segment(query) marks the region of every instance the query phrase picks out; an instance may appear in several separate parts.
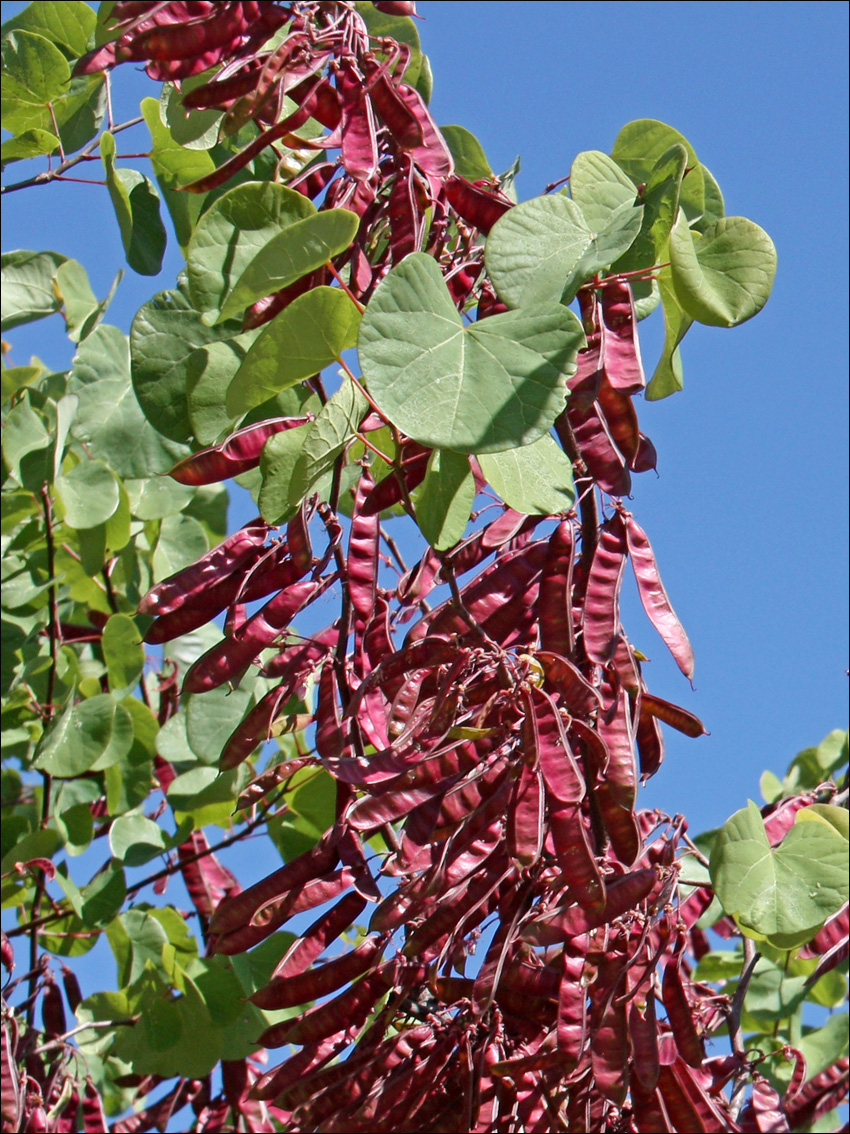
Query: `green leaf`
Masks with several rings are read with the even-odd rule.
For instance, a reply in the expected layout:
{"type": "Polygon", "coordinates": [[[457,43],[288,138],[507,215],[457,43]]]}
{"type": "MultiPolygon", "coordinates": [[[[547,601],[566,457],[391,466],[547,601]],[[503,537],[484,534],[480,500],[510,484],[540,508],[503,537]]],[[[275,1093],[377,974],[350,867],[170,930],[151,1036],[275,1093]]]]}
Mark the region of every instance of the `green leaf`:
{"type": "Polygon", "coordinates": [[[61,300],[55,289],[54,278],[57,269],[68,258],[55,252],[35,252],[22,250],[5,253],[0,258],[0,275],[2,286],[0,329],[7,331],[19,325],[49,316],[61,308],[61,300]]]}
{"type": "Polygon", "coordinates": [[[465,327],[434,259],[426,254],[415,253],[393,269],[373,295],[360,324],[359,357],[369,391],[387,417],[405,433],[429,447],[481,454],[529,444],[547,432],[564,407],[567,379],[575,372],[577,352],[585,341],[578,319],[562,304],[552,303],[500,314],[465,327]]]}
{"type": "Polygon", "coordinates": [[[667,259],[667,245],[670,231],[678,213],[680,190],[687,163],[687,149],[680,143],[676,143],[660,156],[649,175],[640,197],[644,209],[641,230],[633,245],[614,266],[613,271],[626,272],[647,268],[667,259]]]}
{"type": "Polygon", "coordinates": [[[846,808],[828,804],[814,804],[800,810],[795,814],[795,823],[808,822],[826,823],[837,831],[846,840],[850,841],[850,813],[846,808]]]}
{"type": "Polygon", "coordinates": [[[683,379],[681,358],[679,347],[685,335],[693,323],[693,319],[682,309],[673,287],[669,268],[665,268],[659,275],[658,280],[665,325],[665,339],[662,354],[645,392],[646,400],[659,400],[683,389],[683,379]]]}
{"type": "MultiPolygon", "coordinates": [[[[488,272],[499,296],[509,307],[518,308],[536,304],[571,301],[579,287],[601,269],[615,262],[630,246],[640,231],[643,210],[627,201],[610,211],[602,227],[595,229],[576,202],[561,194],[535,198],[510,209],[496,222],[487,239],[484,256],[488,272]]],[[[609,182],[609,190],[614,194],[614,182],[609,182]]],[[[604,210],[594,210],[600,216],[604,210]]]]}
{"type": "Polygon", "coordinates": [[[192,563],[206,553],[208,546],[207,537],[200,523],[192,517],[184,514],[180,514],[167,517],[163,519],[153,557],[154,581],[159,582],[192,563]]]}
{"type": "Polygon", "coordinates": [[[314,421],[306,428],[299,457],[290,482],[289,502],[293,505],[299,504],[317,481],[332,469],[334,462],[354,435],[368,408],[368,403],[352,381],[346,380],[335,394],[330,397],[314,421]]]}
{"type": "Polygon", "coordinates": [[[53,481],[57,480],[61,471],[67,438],[74,418],[78,408],[79,400],[75,394],[66,394],[56,402],[56,418],[53,441],[53,481]]]}
{"type": "Polygon", "coordinates": [[[257,254],[286,227],[317,213],[310,200],[296,191],[272,182],[250,182],[235,187],[214,202],[197,224],[186,249],[188,283],[193,302],[200,311],[206,312],[205,322],[216,323],[225,297],[257,254]]]}
{"type": "Polygon", "coordinates": [[[205,763],[212,764],[218,761],[227,740],[244,716],[251,700],[250,689],[241,687],[231,690],[225,685],[206,693],[193,695],[189,700],[186,710],[186,732],[189,743],[196,756],[205,763]]]}
{"type": "Polygon", "coordinates": [[[187,366],[189,357],[195,349],[229,337],[233,334],[233,329],[207,327],[202,321],[199,312],[193,309],[183,291],[166,291],[159,294],[141,308],[134,319],[130,335],[133,388],[144,415],[160,432],[172,441],[186,441],[192,434],[187,405],[187,366]]]}
{"type": "Polygon", "coordinates": [[[742,217],[724,217],[701,235],[690,230],[681,211],[670,233],[670,252],[672,279],[677,298],[684,310],[696,321],[714,326],[731,327],[749,320],[762,309],[769,297],[776,270],[776,250],[767,233],[752,221],[742,217]]]}
{"type": "Polygon", "coordinates": [[[494,175],[481,144],[475,135],[461,125],[440,126],[440,131],[449,148],[455,163],[455,172],[461,177],[471,182],[487,179],[492,179],[494,175]]]}
{"type": "Polygon", "coordinates": [[[848,900],[848,843],[829,823],[805,822],[794,825],[776,850],[771,849],[758,807],[751,801],[747,808],[736,812],[720,830],[709,859],[713,887],[726,912],[734,917],[745,933],[751,931],[769,938],[790,938],[814,931],[848,900]]]}
{"type": "Polygon", "coordinates": [[[239,316],[253,303],[297,281],[349,247],[359,227],[359,217],[354,213],[341,209],[331,209],[292,223],[265,244],[246,267],[225,299],[217,321],[239,316]]]}
{"type": "Polygon", "coordinates": [[[0,371],[0,382],[2,382],[2,401],[6,402],[19,390],[31,384],[45,373],[44,369],[39,365],[31,365],[5,368],[0,371]]]}
{"type": "Polygon", "coordinates": [[[95,28],[97,18],[91,6],[81,0],[40,0],[40,3],[31,3],[21,12],[4,23],[0,29],[0,34],[21,30],[38,34],[51,41],[71,60],[77,60],[87,49],[89,39],[95,28]]]}
{"type": "Polygon", "coordinates": [[[803,1053],[806,1059],[807,1073],[809,1081],[848,1054],[848,1017],[846,1012],[833,1014],[823,1027],[809,1032],[796,1045],[803,1053]]]}
{"type": "Polygon", "coordinates": [[[126,883],[123,867],[119,862],[111,860],[105,870],[98,874],[89,885],[81,889],[82,901],[81,917],[85,924],[90,927],[102,924],[111,920],[122,906],[126,896],[126,883]]]}
{"type": "Polygon", "coordinates": [[[223,827],[230,826],[237,796],[252,774],[247,764],[231,772],[219,773],[211,766],[199,766],[178,776],[169,787],[167,793],[168,800],[174,810],[175,818],[178,824],[188,817],[192,819],[196,828],[211,824],[223,827]]]}
{"type": "Polygon", "coordinates": [[[636,201],[635,186],[612,159],[600,151],[586,151],[578,154],[572,164],[570,175],[570,197],[580,208],[586,223],[593,229],[605,228],[614,213],[625,205],[632,206],[636,201]]]}
{"type": "Polygon", "coordinates": [[[784,970],[766,958],[762,956],[757,962],[747,992],[745,1006],[747,1012],[760,1023],[776,1021],[791,1015],[806,996],[806,978],[802,976],[786,976],[784,970]]]}
{"type": "Polygon", "coordinates": [[[53,153],[59,145],[59,138],[54,134],[44,129],[31,129],[5,141],[0,146],[0,169],[13,162],[53,153]]]}
{"type": "Polygon", "coordinates": [[[129,750],[122,758],[109,766],[104,773],[108,808],[110,816],[116,816],[143,804],[150,794],[153,775],[153,762],[159,725],[150,709],[134,697],[128,696],[122,701],[121,706],[132,720],[133,736],[129,750]]]}
{"type": "Polygon", "coordinates": [[[693,978],[700,981],[713,982],[725,981],[738,978],[741,974],[743,962],[743,955],[741,951],[713,951],[704,955],[699,961],[693,978]]]}
{"type": "Polygon", "coordinates": [[[63,303],[67,334],[72,342],[78,343],[87,337],[96,327],[108,307],[123,276],[123,271],[118,272],[107,296],[103,301],[98,301],[90,285],[87,273],[81,264],[75,260],[69,260],[59,266],[56,272],[55,287],[63,303]]]}
{"type": "Polygon", "coordinates": [[[531,445],[492,454],[483,454],[478,457],[482,472],[494,489],[511,508],[529,515],[537,514],[546,515],[569,510],[574,505],[575,495],[571,462],[548,432],[531,445]]]}
{"type": "Polygon", "coordinates": [[[181,251],[185,254],[208,195],[180,192],[181,187],[210,173],[216,166],[209,153],[186,148],[175,139],[170,129],[161,119],[158,100],[146,97],[141,103],[141,110],[151,135],[151,163],[165,203],[171,217],[181,251]]]}
{"type": "Polygon", "coordinates": [[[280,391],[317,374],[334,361],[341,361],[342,352],[356,345],[361,315],[352,301],[340,288],[320,286],[297,298],[266,327],[251,347],[228,387],[226,398],[227,411],[235,419],[280,391]]]}
{"type": "Polygon", "coordinates": [[[114,513],[118,507],[120,497],[118,482],[109,468],[99,460],[84,460],[64,475],[57,478],[55,488],[63,506],[65,523],[76,529],[89,529],[106,522],[114,513]]]}
{"type": "Polygon", "coordinates": [[[704,195],[704,208],[703,215],[696,221],[692,223],[692,227],[699,232],[704,232],[725,216],[725,202],[719,186],[712,174],[704,165],[700,164],[703,179],[704,195]]]}
{"type": "Polygon", "coordinates": [[[160,117],[170,132],[175,142],[189,151],[206,151],[215,147],[219,138],[219,128],[225,115],[222,110],[194,110],[183,105],[183,97],[197,87],[205,84],[210,77],[204,73],[181,80],[179,88],[171,82],[164,83],[160,95],[158,106],[160,117]]]}
{"type": "Polygon", "coordinates": [[[4,36],[1,47],[3,72],[0,81],[2,92],[4,129],[15,135],[31,129],[50,129],[49,105],[62,94],[70,82],[71,72],[67,60],[58,47],[43,36],[24,30],[15,30],[4,36]]]}
{"type": "Polygon", "coordinates": [[[110,690],[114,697],[119,698],[126,696],[136,687],[141,677],[145,660],[145,653],[140,633],[133,619],[123,614],[112,615],[103,630],[101,644],[107,669],[110,690]]]}
{"type": "Polygon", "coordinates": [[[124,862],[125,866],[140,866],[163,853],[166,848],[165,834],[154,821],[141,815],[125,815],[117,818],[110,827],[109,842],[112,856],[124,862]]]}
{"type": "MultiPolygon", "coordinates": [[[[126,336],[114,326],[100,325],[79,346],[74,359],[69,389],[78,395],[79,404],[73,427],[73,436],[84,444],[91,455],[104,461],[121,477],[149,478],[168,470],[187,453],[186,447],[166,438],[143,414],[131,382],[129,344],[126,336]]],[[[150,486],[166,482],[149,480],[150,486]]]]}
{"type": "Polygon", "coordinates": [[[127,262],[132,269],[141,275],[157,275],[161,269],[167,238],[160,215],[159,196],[150,180],[135,169],[116,169],[115,160],[116,147],[113,136],[107,131],[101,136],[100,151],[106,175],[107,186],[119,226],[127,262]]]}
{"type": "Polygon", "coordinates": [[[267,441],[261,456],[260,469],[262,477],[262,485],[258,498],[258,504],[262,518],[269,524],[283,523],[294,512],[295,506],[290,503],[291,486],[296,466],[300,457],[304,441],[310,429],[309,424],[277,433],[267,441]]]}
{"type": "Polygon", "coordinates": [[[467,456],[447,450],[435,450],[429,459],[425,478],[412,494],[417,522],[423,535],[436,550],[446,550],[454,546],[463,536],[475,498],[475,483],[467,456]]]}
{"type": "Polygon", "coordinates": [[[125,480],[133,517],[143,520],[156,520],[181,512],[193,498],[196,491],[194,487],[184,485],[167,477],[152,477],[145,479],[125,480]]]}
{"type": "Polygon", "coordinates": [[[252,331],[243,335],[197,348],[189,357],[187,363],[187,404],[189,417],[196,439],[203,444],[211,444],[233,428],[237,415],[231,415],[225,405],[226,392],[259,332],[252,331]]]}
{"type": "Polygon", "coordinates": [[[641,119],[630,122],[622,128],[615,141],[611,156],[636,184],[646,184],[658,160],[674,145],[683,145],[686,151],[688,167],[694,167],[699,163],[695,152],[681,133],[664,123],[653,119],[641,119]]]}

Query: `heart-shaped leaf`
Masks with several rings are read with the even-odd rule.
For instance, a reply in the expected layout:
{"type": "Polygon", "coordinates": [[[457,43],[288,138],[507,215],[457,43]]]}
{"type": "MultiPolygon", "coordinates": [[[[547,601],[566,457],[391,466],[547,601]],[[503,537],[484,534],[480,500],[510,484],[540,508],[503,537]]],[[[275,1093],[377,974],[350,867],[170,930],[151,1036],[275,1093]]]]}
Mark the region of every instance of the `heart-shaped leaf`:
{"type": "Polygon", "coordinates": [[[394,268],[375,293],[364,314],[359,339],[360,362],[369,391],[387,417],[407,435],[428,446],[465,453],[493,452],[529,444],[547,432],[565,405],[567,379],[575,372],[577,351],[584,345],[584,334],[576,317],[564,305],[549,303],[505,313],[465,326],[452,300],[435,260],[426,254],[415,253],[394,268]]]}
{"type": "Polygon", "coordinates": [[[482,472],[490,484],[508,505],[516,511],[531,515],[549,515],[570,509],[575,501],[572,467],[570,460],[549,433],[530,445],[498,453],[480,455],[478,459],[482,472]]]}
{"type": "Polygon", "coordinates": [[[681,211],[670,233],[670,255],[673,285],[681,306],[695,321],[714,326],[729,327],[738,325],[751,318],[763,308],[770,294],[776,270],[776,250],[768,234],[752,221],[742,217],[723,217],[704,233],[695,235],[689,228],[684,215],[681,211]]]}
{"type": "MultiPolygon", "coordinates": [[[[538,197],[510,209],[496,222],[487,239],[485,261],[493,284],[501,299],[510,307],[517,308],[535,304],[571,301],[579,287],[601,269],[613,263],[626,252],[640,231],[643,209],[633,207],[633,197],[612,209],[604,220],[602,209],[594,209],[594,216],[603,221],[602,227],[594,228],[578,203],[563,195],[538,197]]],[[[611,180],[608,190],[615,191],[611,180]]]]}
{"type": "Polygon", "coordinates": [[[344,209],[331,209],[303,219],[289,225],[269,241],[251,260],[224,301],[218,321],[242,315],[246,308],[255,302],[287,286],[323,265],[332,257],[345,250],[353,240],[359,226],[359,216],[344,209]]]}
{"type": "Polygon", "coordinates": [[[340,360],[342,352],[356,345],[360,314],[354,303],[341,289],[322,286],[313,289],[296,299],[266,327],[248,352],[227,390],[226,402],[228,413],[235,418],[247,412],[280,391],[315,375],[335,360],[340,360]]]}
{"type": "Polygon", "coordinates": [[[848,841],[828,822],[796,822],[775,850],[771,848],[758,807],[751,801],[747,808],[736,812],[719,831],[710,857],[710,872],[715,892],[725,911],[734,917],[744,932],[775,939],[803,941],[848,900],[848,841]]]}

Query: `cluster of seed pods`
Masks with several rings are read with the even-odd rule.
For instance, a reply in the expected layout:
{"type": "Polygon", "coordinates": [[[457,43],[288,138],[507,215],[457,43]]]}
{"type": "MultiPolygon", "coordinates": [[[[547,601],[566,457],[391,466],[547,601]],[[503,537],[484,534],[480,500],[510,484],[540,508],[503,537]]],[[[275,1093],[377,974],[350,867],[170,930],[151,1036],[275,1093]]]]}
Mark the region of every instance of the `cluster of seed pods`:
{"type": "MultiPolygon", "coordinates": [[[[257,1038],[263,1048],[293,1050],[262,1075],[250,1060],[226,1069],[222,1095],[192,1095],[201,1130],[217,1131],[234,1112],[249,1130],[270,1130],[269,1115],[296,1131],[725,1131],[778,1129],[776,1114],[793,1126],[829,1111],[840,1089],[833,1070],[806,1083],[803,1059],[784,1100],[762,1079],[739,1115],[723,1089],[745,1066],[740,1057],[706,1058],[705,1039],[725,1022],[728,1001],[690,975],[707,944],[696,923],[711,901],[708,889],[679,892],[677,859],[685,823],[636,808],[638,784],[659,770],[664,754],[661,722],[695,738],[705,731],[694,714],[651,694],[620,621],[619,596],[630,563],[644,609],[686,678],[694,673],[691,646],[665,591],[647,535],[623,505],[633,474],[655,467],[655,450],[638,426],[634,397],[644,389],[631,288],[623,278],[591,280],[578,294],[587,338],[556,432],[573,463],[582,503],[578,513],[530,518],[498,503],[468,538],[446,553],[430,550],[391,581],[384,564],[382,513],[409,498],[424,476],[430,451],[403,436],[393,473],[375,485],[365,464],[350,503],[350,522],[313,496],[280,531],[257,520],[147,595],[140,610],[154,617],[146,641],[164,643],[226,612],[225,637],[192,665],[182,688],[191,694],[238,682],[253,665],[276,684],[248,713],[223,748],[221,768],[239,766],[285,724],[284,708],[315,681],[316,695],[309,755],[264,770],[244,790],[240,806],[249,807],[305,766],[323,768],[336,782],[336,820],[314,847],[247,890],[192,842],[182,849],[185,879],[214,953],[233,955],[252,948],[300,915],[316,912],[253,1001],[263,1009],[303,1009],[257,1038]],[[336,593],[339,614],[320,632],[298,632],[304,612],[325,610],[336,593]],[[342,941],[357,925],[366,928],[355,948],[342,941]]],[[[288,183],[326,208],[344,207],[360,216],[359,234],[331,268],[364,303],[391,267],[413,251],[428,251],[440,265],[457,306],[485,318],[503,309],[485,276],[480,239],[511,205],[496,181],[471,183],[454,174],[452,157],[418,90],[404,81],[411,50],[390,38],[375,42],[353,3],[119,3],[111,10],[118,38],[82,59],[78,72],[143,60],[152,78],[178,82],[221,64],[212,78],[183,97],[188,108],[223,110],[225,134],[256,122],[257,138],[189,190],[216,190],[268,147],[304,149],[296,130],[312,117],[329,132],[308,144],[327,154],[288,183]],[[289,34],[271,51],[260,48],[285,23],[289,34]]],[[[254,425],[180,463],[172,474],[188,485],[218,482],[257,466],[267,437],[304,419],[280,419],[254,425]]],[[[268,321],[307,288],[330,281],[330,266],[253,305],[244,319],[248,328],[268,321]]],[[[375,4],[390,14],[411,15],[413,4],[375,4]]],[[[163,788],[175,773],[159,756],[156,771],[163,788]]]]}

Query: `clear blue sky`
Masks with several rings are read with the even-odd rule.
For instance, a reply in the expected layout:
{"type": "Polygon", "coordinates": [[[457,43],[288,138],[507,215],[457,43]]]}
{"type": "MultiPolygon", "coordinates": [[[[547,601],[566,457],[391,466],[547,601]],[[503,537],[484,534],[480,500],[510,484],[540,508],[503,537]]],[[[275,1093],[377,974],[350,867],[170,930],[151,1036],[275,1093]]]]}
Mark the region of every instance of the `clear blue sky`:
{"type": "MultiPolygon", "coordinates": [[[[504,169],[521,153],[520,197],[530,197],[567,172],[580,149],[609,150],[621,125],[637,117],[659,117],[684,133],[723,187],[728,213],[748,216],[768,230],[778,247],[779,271],[773,296],[762,315],[735,331],[694,327],[684,346],[686,391],[669,400],[639,406],[641,425],[658,447],[660,476],[636,477],[633,511],[651,537],[672,600],[691,634],[697,654],[696,693],[681,679],[631,593],[623,607],[624,622],[637,646],[653,660],[646,673],[653,692],[683,703],[701,716],[712,735],[693,742],[668,732],[668,760],[646,794],[646,802],[690,816],[692,832],[716,825],[757,792],[758,775],[766,767],[781,772],[796,751],[846,723],[847,609],[847,223],[847,6],[843,3],[807,3],[529,2],[518,4],[421,0],[419,29],[436,78],[432,108],[438,123],[461,123],[478,135],[495,169],[504,169]]],[[[82,260],[100,296],[123,261],[115,222],[103,189],[55,184],[4,199],[4,247],[51,248],[82,260]]],[[[152,281],[128,273],[108,318],[124,328],[154,289],[171,286],[181,260],[172,245],[160,277],[152,281]]],[[[12,333],[16,362],[35,352],[57,367],[67,365],[68,346],[55,319],[12,333]]],[[[146,77],[125,65],[117,75],[118,116],[130,117],[140,97],[158,93],[146,77]]],[[[660,346],[660,314],[641,324],[644,359],[651,368],[660,346]]],[[[2,3],[3,20],[25,7],[19,3],[2,3]]],[[[25,162],[7,170],[7,181],[24,176],[25,162]]],[[[140,127],[131,148],[145,149],[146,132],[140,127]]]]}

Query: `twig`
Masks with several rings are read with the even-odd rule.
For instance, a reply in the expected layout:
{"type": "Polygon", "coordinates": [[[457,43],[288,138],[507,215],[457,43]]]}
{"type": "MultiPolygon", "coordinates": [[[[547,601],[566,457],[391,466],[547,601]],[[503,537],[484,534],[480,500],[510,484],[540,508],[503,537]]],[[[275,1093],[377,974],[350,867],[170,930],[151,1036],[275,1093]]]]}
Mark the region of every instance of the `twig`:
{"type": "Polygon", "coordinates": [[[750,1078],[750,1072],[745,1060],[746,1050],[744,1044],[741,1023],[741,1018],[744,1002],[749,984],[760,956],[752,939],[744,936],[743,943],[744,964],[739,982],[728,1011],[728,1025],[730,1041],[733,1052],[741,1058],[742,1066],[736,1074],[730,1100],[730,1110],[733,1120],[737,1118],[744,1101],[743,1095],[750,1078]]]}
{"type": "Polygon", "coordinates": [[[126,1026],[134,1026],[141,1017],[137,1016],[126,1019],[115,1020],[95,1021],[79,1024],[61,1036],[46,1043],[34,1049],[32,1054],[37,1055],[65,1046],[70,1038],[85,1031],[94,1030],[106,1030],[112,1028],[126,1026]]]}
{"type": "MultiPolygon", "coordinates": [[[[72,157],[61,161],[55,170],[48,170],[26,179],[0,188],[2,194],[14,192],[25,188],[47,184],[58,179],[63,179],[63,175],[70,169],[88,158],[99,145],[103,134],[86,145],[80,153],[72,157]]],[[[143,122],[144,118],[140,116],[113,127],[110,132],[114,134],[130,128],[143,122]]]]}

